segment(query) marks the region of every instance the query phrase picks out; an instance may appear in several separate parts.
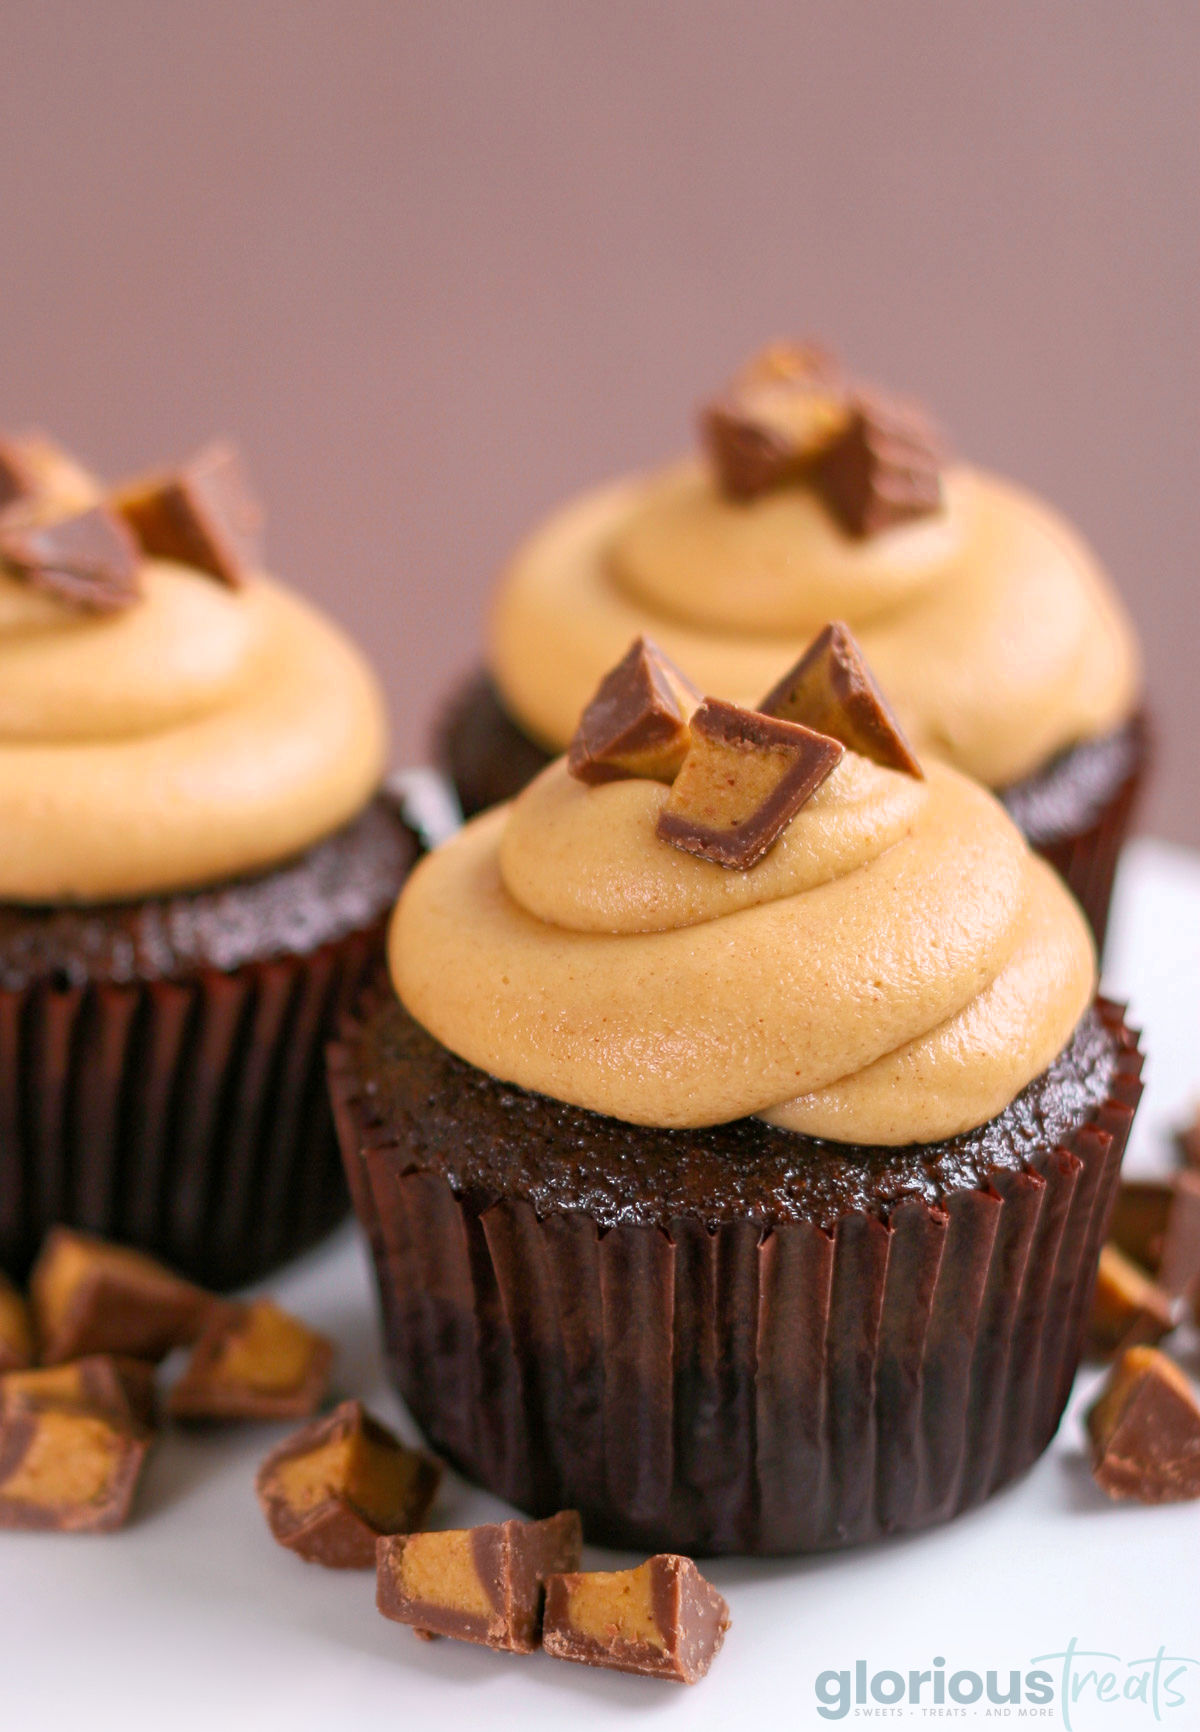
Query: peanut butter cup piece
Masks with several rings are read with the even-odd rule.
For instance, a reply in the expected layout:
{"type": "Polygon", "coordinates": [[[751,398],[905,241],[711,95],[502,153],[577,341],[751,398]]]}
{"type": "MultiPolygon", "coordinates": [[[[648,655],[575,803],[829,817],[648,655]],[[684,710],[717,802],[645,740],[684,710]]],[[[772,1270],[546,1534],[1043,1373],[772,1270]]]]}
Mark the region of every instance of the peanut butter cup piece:
{"type": "Polygon", "coordinates": [[[1125,1351],[1111,1372],[1102,1393],[1087,1415],[1087,1427],[1092,1446],[1092,1471],[1098,1485],[1113,1499],[1131,1499],[1150,1504],[1189,1500],[1200,1497],[1200,1406],[1184,1373],[1162,1353],[1151,1346],[1136,1346],[1125,1351]]]}
{"type": "Polygon", "coordinates": [[[700,693],[652,641],[639,635],[621,661],[605,677],[583,713],[567,754],[568,771],[589,785],[636,777],[671,781],[685,758],[690,741],[688,719],[700,702],[700,693]]]}
{"type": "Polygon", "coordinates": [[[0,1377],[0,1415],[19,1407],[71,1405],[105,1413],[125,1423],[151,1431],[155,1421],[155,1368],[150,1362],[108,1354],[91,1356],[59,1365],[32,1368],[10,1372],[0,1377]]]}
{"type": "Polygon", "coordinates": [[[213,1297],[142,1253],[108,1243],[60,1226],[49,1233],[31,1275],[30,1294],[42,1362],[53,1364],[103,1352],[154,1362],[174,1348],[195,1341],[215,1303],[213,1297]]]}
{"type": "Polygon", "coordinates": [[[432,1456],[409,1448],[369,1414],[357,1400],[347,1401],[286,1440],[263,1461],[255,1481],[258,1497],[274,1539],[304,1559],[331,1568],[373,1569],[380,1536],[408,1533],[422,1524],[441,1480],[441,1466],[432,1456]]]}
{"type": "Polygon", "coordinates": [[[806,652],[757,707],[766,714],[798,723],[841,741],[844,746],[886,768],[900,770],[923,780],[922,770],[848,626],[834,621],[820,633],[806,652]]]}
{"type": "Polygon", "coordinates": [[[656,822],[660,840],[724,867],[748,869],[768,851],[791,819],[844,755],[842,743],[801,725],[745,710],[721,700],[706,698],[691,720],[691,746],[656,822]]]}
{"type": "Polygon", "coordinates": [[[1200,1170],[1200,1107],[1198,1107],[1190,1123],[1180,1132],[1177,1140],[1181,1156],[1188,1166],[1200,1170]]]}
{"type": "Polygon", "coordinates": [[[1153,1274],[1160,1266],[1164,1241],[1174,1189],[1169,1180],[1122,1180],[1119,1185],[1108,1230],[1108,1239],[1131,1260],[1153,1274]]]}
{"type": "Polygon", "coordinates": [[[539,1642],[545,1581],[550,1574],[578,1567],[582,1541],[578,1512],[567,1510],[537,1522],[510,1521],[463,1530],[402,1534],[380,1540],[377,1549],[377,1606],[383,1616],[411,1626],[422,1637],[446,1636],[518,1653],[534,1652],[539,1642]]]}
{"type": "Polygon", "coordinates": [[[145,554],[195,567],[238,589],[261,563],[262,511],[249,488],[239,456],[232,445],[219,443],[206,447],[178,469],[136,479],[116,490],[111,497],[114,507],[128,523],[145,554]]]}
{"type": "Polygon", "coordinates": [[[0,436],[0,511],[19,500],[31,497],[38,491],[38,480],[36,470],[27,453],[24,441],[10,436],[0,436]]]}
{"type": "Polygon", "coordinates": [[[547,1580],[542,1643],[547,1653],[566,1660],[692,1684],[704,1676],[722,1645],[730,1620],[726,1601],[688,1558],[661,1553],[634,1569],[554,1575],[547,1580]]]}
{"type": "Polygon", "coordinates": [[[32,1365],[35,1355],[33,1329],[28,1305],[22,1294],[0,1272],[0,1375],[32,1365]]]}
{"type": "Polygon", "coordinates": [[[1141,1269],[1113,1244],[1109,1243],[1101,1251],[1089,1327],[1089,1347],[1093,1353],[1106,1356],[1135,1345],[1156,1343],[1175,1325],[1171,1297],[1141,1269]]]}
{"type": "Polygon", "coordinates": [[[1168,1293],[1194,1303],[1200,1296],[1200,1171],[1187,1170],[1175,1175],[1163,1239],[1158,1275],[1159,1283],[1168,1293]]]}
{"type": "Polygon", "coordinates": [[[933,430],[918,410],[873,395],[856,397],[843,432],[817,459],[813,469],[814,482],[832,513],[850,535],[863,538],[939,510],[942,500],[939,453],[933,430]]]}
{"type": "Polygon", "coordinates": [[[71,1402],[49,1402],[6,1406],[0,1416],[0,1529],[75,1532],[107,1532],[120,1527],[127,1520],[151,1439],[149,1432],[112,1413],[71,1402]]]}
{"type": "Polygon", "coordinates": [[[0,514],[0,559],[20,580],[82,610],[100,613],[116,612],[132,606],[141,598],[137,546],[121,518],[101,504],[61,515],[47,516],[34,505],[17,504],[0,514]]]}
{"type": "Polygon", "coordinates": [[[261,1419],[306,1417],[315,1411],[325,1395],[334,1353],[332,1342],[268,1300],[260,1299],[247,1304],[225,1304],[216,1311],[195,1346],[183,1373],[168,1395],[168,1412],[175,1418],[203,1420],[261,1419]]]}
{"type": "Polygon", "coordinates": [[[849,413],[846,387],[835,360],[813,343],[777,343],[766,348],[740,371],[722,395],[702,409],[700,420],[702,441],[709,454],[723,490],[733,499],[749,500],[801,476],[845,428],[849,413]]]}

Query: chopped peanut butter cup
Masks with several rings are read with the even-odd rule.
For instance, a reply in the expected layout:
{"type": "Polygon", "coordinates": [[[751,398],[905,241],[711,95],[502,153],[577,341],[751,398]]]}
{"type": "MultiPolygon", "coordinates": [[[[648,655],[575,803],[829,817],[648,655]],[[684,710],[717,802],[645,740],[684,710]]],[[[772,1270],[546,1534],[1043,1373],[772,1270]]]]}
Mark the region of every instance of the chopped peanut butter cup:
{"type": "Polygon", "coordinates": [[[1163,1245],[1174,1191],[1169,1180],[1121,1180],[1108,1229],[1109,1240],[1132,1261],[1152,1273],[1157,1272],[1161,1262],[1163,1245]]]}
{"type": "Polygon", "coordinates": [[[12,1371],[0,1377],[0,1416],[16,1408],[67,1404],[105,1413],[127,1423],[151,1430],[155,1420],[154,1366],[147,1361],[100,1353],[59,1365],[12,1371]]]}
{"type": "Polygon", "coordinates": [[[814,343],[770,345],[741,370],[724,393],[701,412],[701,434],[724,492],[734,499],[749,500],[801,475],[844,429],[848,415],[847,390],[836,361],[814,343]]]}
{"type": "Polygon", "coordinates": [[[121,518],[101,505],[50,518],[18,504],[0,515],[0,558],[22,581],[80,609],[101,613],[120,611],[140,600],[138,549],[121,518]]]}
{"type": "Polygon", "coordinates": [[[1175,1175],[1163,1240],[1158,1279],[1167,1292],[1191,1302],[1200,1297],[1200,1172],[1188,1170],[1175,1175]]]}
{"type": "Polygon", "coordinates": [[[175,1418],[224,1420],[304,1417],[314,1412],[325,1395],[334,1351],[331,1342],[265,1298],[244,1305],[230,1304],[221,1306],[196,1344],[187,1366],[168,1396],[168,1411],[175,1418]]]}
{"type": "Polygon", "coordinates": [[[766,714],[800,724],[841,741],[849,749],[887,768],[900,770],[923,780],[922,770],[848,626],[834,621],[823,630],[789,673],[783,677],[757,707],[766,714]]]}
{"type": "Polygon", "coordinates": [[[105,1532],[121,1527],[127,1519],[151,1439],[147,1431],[111,1413],[66,1402],[6,1407],[0,1417],[0,1529],[105,1532]]]}
{"type": "Polygon", "coordinates": [[[21,499],[29,497],[38,491],[37,475],[21,440],[8,437],[0,437],[0,511],[21,499]]]}
{"type": "Polygon", "coordinates": [[[933,431],[918,410],[871,395],[857,397],[844,432],[818,457],[812,474],[826,504],[847,532],[856,537],[867,537],[938,510],[942,503],[939,455],[933,431]]]}
{"type": "Polygon", "coordinates": [[[1128,1349],[1115,1365],[1100,1396],[1087,1415],[1087,1426],[1093,1449],[1093,1474],[1099,1486],[1113,1499],[1129,1499],[1152,1504],[1200,1498],[1200,1408],[1185,1374],[1161,1352],[1147,1345],[1128,1349]]]}
{"type": "Polygon", "coordinates": [[[673,846],[725,867],[747,869],[766,853],[789,822],[843,756],[842,743],[800,725],[742,709],[720,700],[707,698],[691,720],[691,746],[657,820],[657,835],[673,846]]]}
{"type": "Polygon", "coordinates": [[[1177,1140],[1180,1153],[1188,1166],[1200,1169],[1200,1108],[1197,1108],[1190,1123],[1180,1132],[1177,1140]]]}
{"type": "Polygon", "coordinates": [[[32,1324],[27,1303],[22,1294],[0,1273],[0,1374],[23,1368],[32,1364],[34,1357],[34,1342],[32,1324]]]}
{"type": "Polygon", "coordinates": [[[42,1362],[55,1364],[97,1353],[109,1353],[157,1362],[175,1347],[195,1341],[215,1303],[211,1296],[145,1255],[62,1227],[49,1233],[30,1279],[31,1300],[42,1362]]]}
{"type": "Polygon", "coordinates": [[[421,1636],[446,1636],[519,1653],[532,1652],[539,1643],[545,1580],[552,1574],[576,1568],[582,1551],[579,1514],[568,1509],[539,1522],[510,1521],[468,1529],[401,1535],[379,1540],[377,1551],[377,1606],[385,1617],[410,1625],[421,1636]]]}
{"type": "Polygon", "coordinates": [[[630,1570],[554,1575],[547,1582],[543,1642],[546,1652],[566,1660],[693,1684],[705,1675],[721,1646],[730,1622],[727,1603],[689,1558],[662,1553],[630,1570]]]}
{"type": "Polygon", "coordinates": [[[1171,1297],[1111,1242],[1101,1250],[1096,1286],[1089,1323],[1089,1347],[1096,1354],[1107,1355],[1135,1345],[1155,1343],[1175,1325],[1171,1297]]]}
{"type": "Polygon", "coordinates": [[[409,1448],[370,1415],[357,1400],[349,1400],[286,1440],[263,1461],[255,1481],[259,1500],[275,1540],[304,1559],[331,1568],[374,1568],[378,1538],[419,1528],[427,1513],[441,1479],[441,1466],[432,1456],[409,1448]]]}
{"type": "Polygon", "coordinates": [[[146,555],[193,566],[237,588],[261,562],[262,511],[250,491],[237,452],[229,445],[214,443],[176,470],[137,479],[116,490],[111,498],[116,509],[128,523],[146,555]]]}
{"type": "Polygon", "coordinates": [[[639,636],[621,661],[605,677],[584,711],[566,757],[571,775],[591,785],[635,776],[671,782],[684,760],[690,742],[688,719],[700,702],[700,693],[652,641],[639,636]]]}

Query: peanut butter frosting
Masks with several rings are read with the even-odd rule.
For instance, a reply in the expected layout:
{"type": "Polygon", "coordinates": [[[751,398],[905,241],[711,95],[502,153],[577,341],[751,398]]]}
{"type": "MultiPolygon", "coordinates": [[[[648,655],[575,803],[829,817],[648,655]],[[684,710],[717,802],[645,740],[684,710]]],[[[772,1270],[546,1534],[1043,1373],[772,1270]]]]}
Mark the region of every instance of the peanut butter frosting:
{"type": "Polygon", "coordinates": [[[585,787],[554,762],[511,804],[477,818],[417,867],[398,904],[388,941],[392,979],[404,1006],[443,1046],[503,1081],[630,1122],[665,1127],[701,1127],[757,1114],[778,1126],[845,1142],[900,1145],[958,1135],[995,1117],[1066,1046],[1095,989],[1095,956],[1085,920],[1051,869],[1033,856],[993,796],[954,770],[934,763],[923,782],[848,752],[761,862],[734,872],[663,844],[654,831],[668,787],[642,778],[585,787]]]}
{"type": "MultiPolygon", "coordinates": [[[[137,604],[108,615],[91,614],[0,572],[0,901],[27,903],[116,900],[183,889],[271,867],[337,829],[367,803],[384,769],[385,723],[381,694],[360,654],[328,620],[266,577],[253,574],[242,588],[231,588],[190,567],[162,560],[144,561],[137,604]]],[[[61,503],[91,504],[82,474],[75,470],[61,503]]]]}
{"type": "Polygon", "coordinates": [[[946,470],[941,509],[866,539],[846,534],[810,487],[783,487],[748,501],[728,499],[699,459],[589,492],[560,509],[519,551],[502,581],[491,620],[489,663],[506,708],[534,739],[553,753],[564,749],[598,679],[637,634],[651,635],[710,694],[750,706],[776,681],[826,619],[841,618],[853,629],[913,744],[997,788],[1020,778],[1066,747],[1104,733],[1127,721],[1138,701],[1142,671],[1131,626],[1105,575],[1079,534],[1045,504],[1008,482],[961,465],[946,470]]]}

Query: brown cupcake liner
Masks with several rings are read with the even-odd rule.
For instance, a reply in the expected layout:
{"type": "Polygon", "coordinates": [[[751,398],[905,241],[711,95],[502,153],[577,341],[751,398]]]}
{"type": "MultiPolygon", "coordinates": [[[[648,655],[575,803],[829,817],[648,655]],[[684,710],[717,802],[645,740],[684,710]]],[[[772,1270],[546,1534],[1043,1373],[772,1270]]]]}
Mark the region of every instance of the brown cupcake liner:
{"type": "Polygon", "coordinates": [[[689,1553],[791,1553],[842,1547],[941,1522],[985,1498],[1033,1464],[1055,1433],[1075,1374],[1100,1247],[1140,1086],[1141,1054],[1119,1006],[1099,1000],[1099,1012],[1121,1045],[1111,1095],[1064,1146],[1039,1150],[1021,1170],[996,1170],[981,1188],[956,1190],[938,1206],[908,1198],[883,1218],[857,1211],[827,1230],[805,1223],[728,1222],[711,1231],[694,1218],[602,1231],[582,1212],[538,1216],[526,1201],[457,1195],[439,1173],[414,1169],[360,1096],[348,1047],[330,1049],[334,1107],[352,1193],[375,1257],[390,1362],[399,1390],[436,1449],[468,1476],[535,1516],[577,1506],[591,1541],[689,1553]]]}
{"type": "Polygon", "coordinates": [[[45,978],[19,990],[0,990],[0,1267],[22,1275],[49,1226],[61,1222],[148,1250],[203,1284],[224,1289],[257,1277],[328,1232],[346,1213],[347,1199],[324,1081],[324,1044],[381,954],[382,927],[378,924],[305,954],[249,964],[229,973],[204,969],[183,979],[67,986],[45,978]]]}
{"type": "Polygon", "coordinates": [[[1055,868],[1081,905],[1095,936],[1098,953],[1103,954],[1115,877],[1122,848],[1128,838],[1151,753],[1150,727],[1145,714],[1139,714],[1133,721],[1133,767],[1112,794],[1095,809],[1091,821],[1085,828],[1040,836],[1027,830],[1031,847],[1055,868]]]}

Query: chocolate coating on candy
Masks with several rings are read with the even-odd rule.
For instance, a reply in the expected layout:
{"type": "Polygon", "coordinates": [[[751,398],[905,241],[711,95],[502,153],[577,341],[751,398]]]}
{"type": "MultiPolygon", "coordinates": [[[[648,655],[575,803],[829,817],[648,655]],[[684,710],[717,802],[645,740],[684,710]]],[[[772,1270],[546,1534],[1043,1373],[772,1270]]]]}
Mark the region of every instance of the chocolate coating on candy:
{"type": "Polygon", "coordinates": [[[412,1530],[422,1524],[441,1480],[441,1466],[432,1456],[407,1447],[353,1399],[291,1436],[264,1460],[255,1479],[259,1500],[275,1540],[306,1560],[329,1568],[374,1568],[379,1537],[412,1530]]]}
{"type": "Polygon", "coordinates": [[[31,1299],[43,1363],[55,1364],[97,1353],[108,1353],[157,1362],[175,1347],[195,1341],[215,1303],[211,1296],[145,1255],[60,1226],[49,1233],[30,1278],[31,1299]]]}
{"type": "Polygon", "coordinates": [[[681,672],[650,640],[641,636],[605,678],[584,711],[568,751],[568,768],[573,776],[591,785],[634,776],[671,782],[684,760],[690,741],[688,719],[700,702],[700,694],[681,672]]]}
{"type": "Polygon", "coordinates": [[[195,1347],[186,1369],[168,1396],[168,1411],[175,1418],[224,1420],[304,1417],[314,1412],[325,1395],[334,1352],[331,1342],[265,1298],[245,1305],[220,1305],[195,1347]]]}
{"type": "Polygon", "coordinates": [[[1150,1277],[1110,1242],[1101,1251],[1088,1335],[1090,1351],[1108,1356],[1133,1345],[1155,1343],[1174,1326],[1171,1298],[1150,1277]]]}
{"type": "Polygon", "coordinates": [[[7,1407],[0,1417],[0,1529],[105,1532],[121,1527],[128,1518],[151,1438],[148,1432],[110,1413],[65,1402],[7,1407]]]}
{"type": "Polygon", "coordinates": [[[113,501],[147,555],[197,567],[236,589],[261,562],[262,510],[250,492],[238,454],[230,444],[209,445],[176,471],[142,478],[114,492],[113,501]]]}
{"type": "Polygon", "coordinates": [[[1200,1170],[1200,1108],[1197,1108],[1190,1124],[1180,1132],[1177,1140],[1182,1158],[1190,1166],[1200,1170]]]}
{"type": "Polygon", "coordinates": [[[1157,1272],[1161,1262],[1163,1245],[1173,1194],[1171,1182],[1156,1180],[1121,1180],[1109,1225],[1108,1239],[1129,1259],[1151,1273],[1157,1272]]]}
{"type": "Polygon", "coordinates": [[[141,598],[138,548],[121,518],[101,505],[49,519],[23,509],[19,504],[0,516],[0,559],[25,582],[83,610],[101,613],[116,612],[133,605],[141,598]]]}
{"type": "Polygon", "coordinates": [[[701,435],[724,491],[734,499],[749,500],[799,476],[844,428],[847,412],[847,389],[835,359],[813,343],[779,343],[765,349],[738,374],[724,394],[701,412],[701,435]]]}
{"type": "Polygon", "coordinates": [[[758,706],[762,713],[800,724],[841,741],[844,746],[886,768],[897,769],[924,780],[922,770],[848,626],[834,621],[821,632],[794,667],[776,685],[758,706]]]}
{"type": "Polygon", "coordinates": [[[937,511],[942,503],[939,459],[934,437],[926,420],[914,409],[873,395],[856,398],[851,418],[839,438],[818,458],[813,470],[815,482],[827,506],[850,535],[868,537],[899,524],[937,511]]]}
{"type": "Polygon", "coordinates": [[[1158,1280],[1168,1293],[1184,1298],[1191,1303],[1200,1299],[1200,1173],[1189,1170],[1175,1176],[1163,1240],[1158,1280]]]}
{"type": "Polygon", "coordinates": [[[759,860],[844,754],[840,743],[812,730],[708,698],[692,718],[692,744],[657,820],[656,832],[661,840],[724,867],[746,869],[759,860]]]}
{"type": "Polygon", "coordinates": [[[1093,1453],[1092,1470],[1097,1483],[1110,1497],[1152,1504],[1200,1498],[1200,1409],[1188,1380],[1174,1363],[1152,1346],[1140,1346],[1127,1349],[1114,1368],[1100,1396],[1086,1417],[1093,1453]]]}
{"type": "Polygon", "coordinates": [[[555,1575],[548,1579],[542,1642],[547,1652],[565,1660],[693,1684],[705,1675],[722,1644],[730,1622],[727,1603],[689,1558],[661,1553],[633,1570],[555,1575]]]}
{"type": "Polygon", "coordinates": [[[146,1361],[106,1354],[92,1355],[65,1364],[14,1371],[0,1377],[0,1415],[21,1408],[69,1404],[105,1413],[124,1423],[149,1430],[154,1426],[156,1415],[154,1366],[146,1361]]]}
{"type": "Polygon", "coordinates": [[[582,1539],[578,1512],[567,1510],[537,1522],[510,1521],[470,1529],[397,1536],[378,1542],[377,1606],[383,1616],[410,1625],[422,1636],[442,1635],[519,1653],[533,1652],[540,1639],[544,1581],[553,1573],[574,1569],[579,1563],[582,1539]]]}

